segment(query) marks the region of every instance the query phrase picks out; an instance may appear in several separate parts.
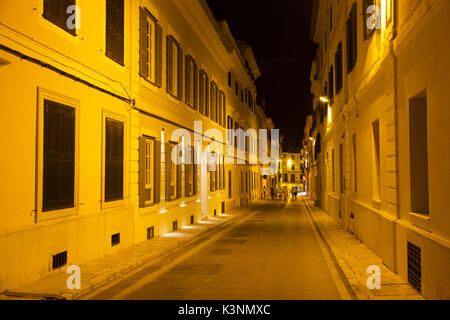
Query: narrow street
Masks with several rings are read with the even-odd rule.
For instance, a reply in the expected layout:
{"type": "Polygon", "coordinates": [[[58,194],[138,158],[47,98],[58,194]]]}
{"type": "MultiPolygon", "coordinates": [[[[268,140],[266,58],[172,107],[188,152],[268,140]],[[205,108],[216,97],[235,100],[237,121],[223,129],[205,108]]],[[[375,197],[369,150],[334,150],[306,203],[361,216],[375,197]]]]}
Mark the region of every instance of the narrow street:
{"type": "Polygon", "coordinates": [[[251,214],[229,225],[214,231],[214,233],[187,247],[179,249],[151,265],[146,266],[124,279],[89,295],[86,299],[128,299],[161,300],[171,299],[176,300],[187,299],[199,300],[282,299],[286,300],[307,299],[348,299],[346,289],[324,247],[301,200],[287,204],[283,202],[270,202],[266,201],[253,205],[251,214]]]}

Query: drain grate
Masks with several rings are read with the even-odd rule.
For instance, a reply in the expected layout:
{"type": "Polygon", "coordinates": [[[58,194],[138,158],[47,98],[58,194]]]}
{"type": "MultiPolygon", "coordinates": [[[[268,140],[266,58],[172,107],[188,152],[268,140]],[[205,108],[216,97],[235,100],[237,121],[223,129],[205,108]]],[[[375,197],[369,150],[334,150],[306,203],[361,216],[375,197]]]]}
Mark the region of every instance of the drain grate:
{"type": "Polygon", "coordinates": [[[118,233],[111,236],[111,246],[116,246],[120,244],[120,233],[118,233]]]}
{"type": "Polygon", "coordinates": [[[58,269],[66,265],[67,263],[67,251],[66,251],[53,255],[52,260],[52,266],[54,270],[57,269],[58,269]]]}
{"type": "Polygon", "coordinates": [[[421,282],[422,278],[421,265],[421,248],[409,242],[408,243],[407,251],[408,261],[408,281],[420,294],[422,290],[422,286],[421,282]]]}

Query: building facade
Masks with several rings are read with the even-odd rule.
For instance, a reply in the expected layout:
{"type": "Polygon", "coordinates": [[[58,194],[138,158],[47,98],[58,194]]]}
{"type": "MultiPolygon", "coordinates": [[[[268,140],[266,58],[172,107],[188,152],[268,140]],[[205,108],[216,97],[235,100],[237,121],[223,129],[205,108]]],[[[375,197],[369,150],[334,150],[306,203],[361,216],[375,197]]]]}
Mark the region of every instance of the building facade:
{"type": "Polygon", "coordinates": [[[291,192],[292,188],[298,188],[299,192],[303,192],[305,187],[303,183],[303,172],[304,168],[303,155],[302,153],[291,153],[283,152],[280,156],[281,164],[280,168],[281,182],[281,188],[286,187],[289,192],[291,192]]]}
{"type": "Polygon", "coordinates": [[[311,75],[312,85],[311,90],[315,97],[312,129],[309,137],[315,142],[313,160],[317,169],[317,179],[320,183],[317,198],[321,206],[348,231],[352,233],[382,258],[385,265],[399,274],[427,298],[449,299],[450,294],[450,222],[445,205],[449,186],[450,142],[446,138],[450,133],[448,127],[450,96],[446,87],[450,80],[448,53],[450,49],[447,34],[450,28],[445,21],[450,9],[449,1],[383,0],[350,0],[344,1],[323,0],[314,2],[312,36],[318,47],[316,59],[313,63],[311,75]]]}
{"type": "Polygon", "coordinates": [[[26,0],[19,4],[15,1],[2,1],[0,5],[0,86],[5,107],[1,109],[2,129],[1,148],[6,152],[0,163],[2,173],[0,223],[0,290],[14,288],[65,270],[64,265],[78,265],[135,244],[249,203],[260,198],[262,185],[261,167],[249,158],[257,156],[258,129],[273,129],[273,125],[256,102],[255,80],[261,75],[250,47],[244,43],[235,41],[226,23],[215,20],[205,1],[126,0],[78,1],[26,0]],[[244,133],[236,138],[227,136],[227,128],[242,128],[244,133]],[[256,135],[248,134],[254,128],[256,135]]]}

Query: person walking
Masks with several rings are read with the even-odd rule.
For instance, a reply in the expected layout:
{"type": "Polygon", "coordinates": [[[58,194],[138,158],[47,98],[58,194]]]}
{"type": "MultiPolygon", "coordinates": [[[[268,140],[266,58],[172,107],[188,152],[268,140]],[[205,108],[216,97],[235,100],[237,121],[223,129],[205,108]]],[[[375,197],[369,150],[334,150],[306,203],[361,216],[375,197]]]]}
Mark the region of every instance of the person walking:
{"type": "Polygon", "coordinates": [[[271,193],[271,200],[274,200],[275,192],[274,186],[273,188],[272,186],[270,191],[271,193]]]}

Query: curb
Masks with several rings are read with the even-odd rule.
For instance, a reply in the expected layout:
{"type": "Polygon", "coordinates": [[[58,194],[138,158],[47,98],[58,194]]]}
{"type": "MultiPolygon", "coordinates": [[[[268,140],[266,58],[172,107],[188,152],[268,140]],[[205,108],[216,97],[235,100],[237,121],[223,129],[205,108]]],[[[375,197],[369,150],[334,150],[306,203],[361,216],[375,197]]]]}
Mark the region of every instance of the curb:
{"type": "Polygon", "coordinates": [[[327,249],[328,250],[336,268],[350,295],[353,300],[366,300],[370,298],[356,293],[352,284],[352,279],[354,279],[354,275],[352,271],[346,266],[344,261],[338,253],[336,247],[332,244],[326,231],[321,228],[318,223],[314,218],[311,212],[310,207],[304,198],[303,200],[304,204],[319,235],[323,241],[327,249]]]}

